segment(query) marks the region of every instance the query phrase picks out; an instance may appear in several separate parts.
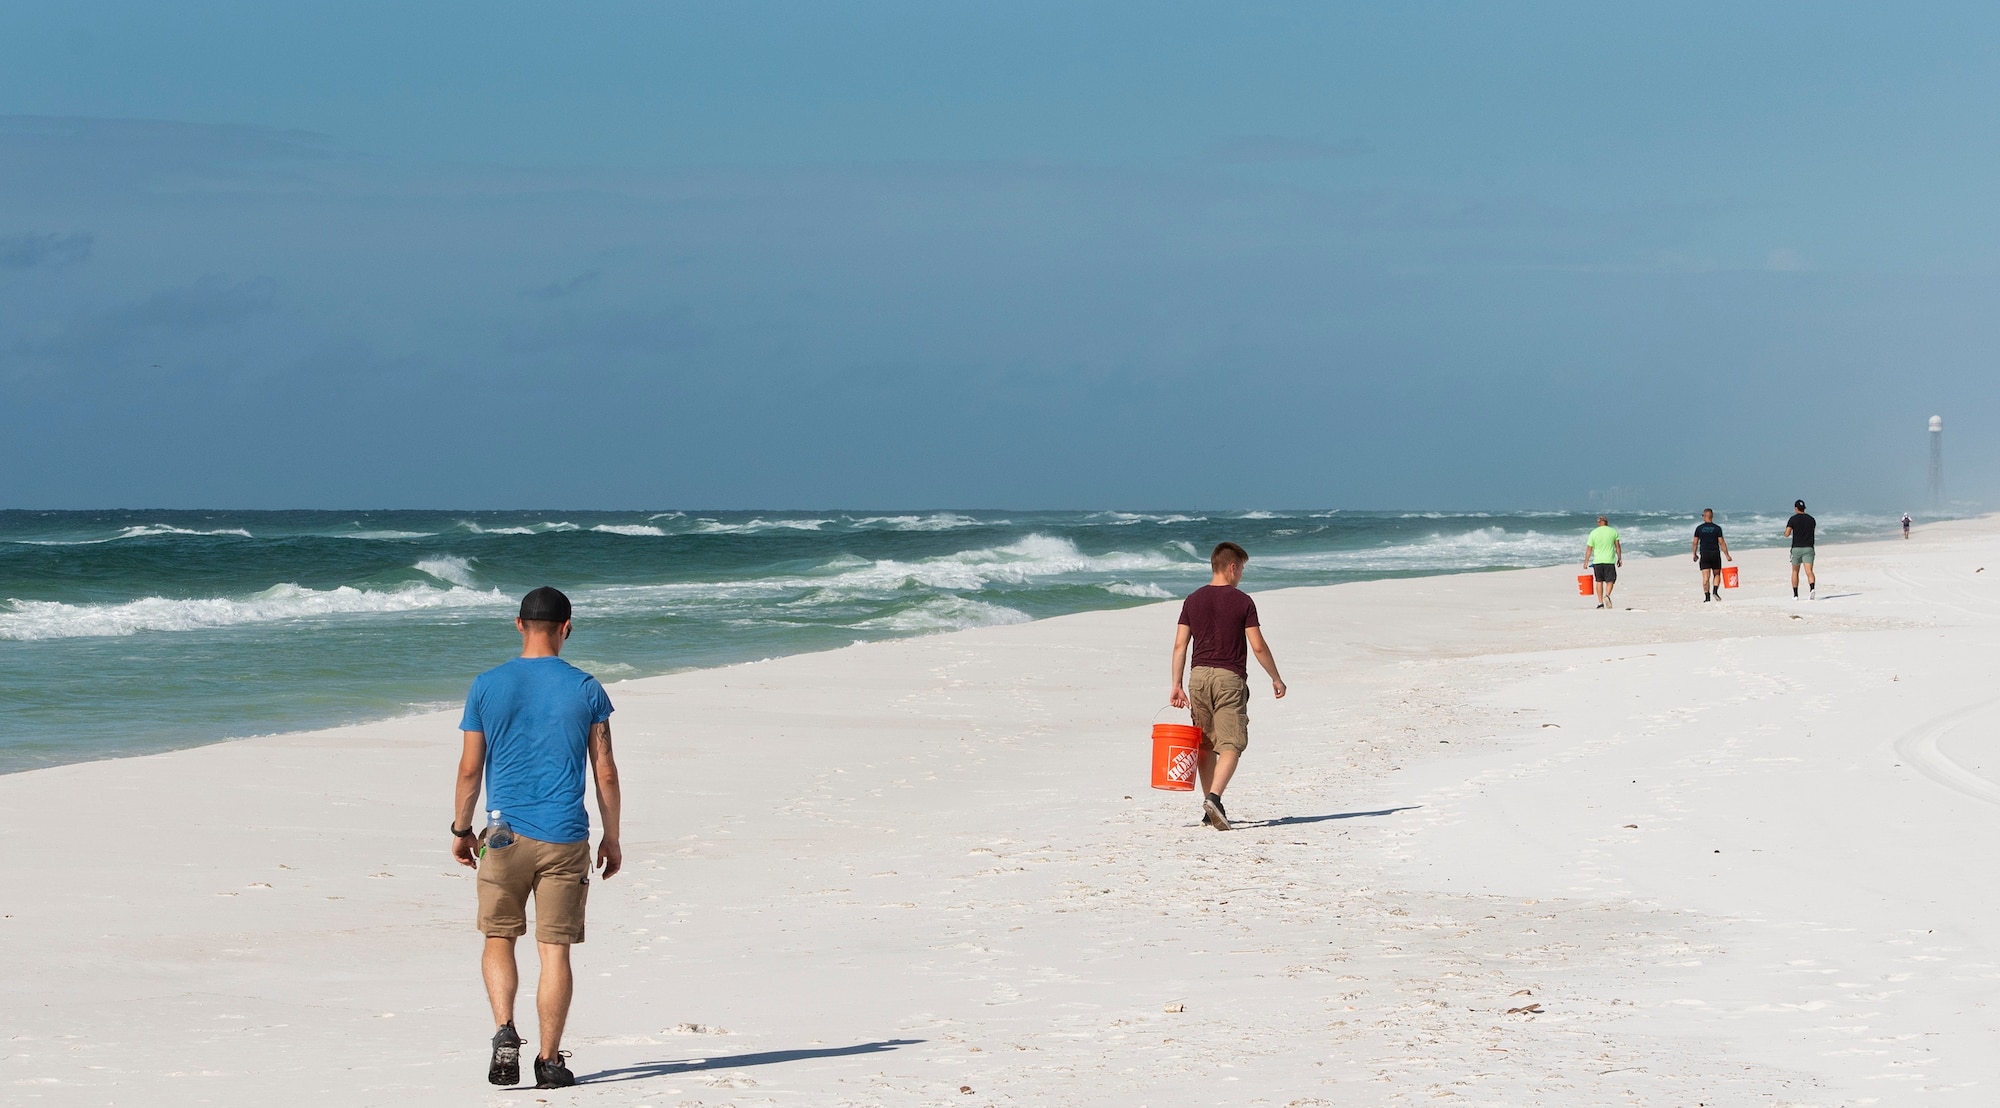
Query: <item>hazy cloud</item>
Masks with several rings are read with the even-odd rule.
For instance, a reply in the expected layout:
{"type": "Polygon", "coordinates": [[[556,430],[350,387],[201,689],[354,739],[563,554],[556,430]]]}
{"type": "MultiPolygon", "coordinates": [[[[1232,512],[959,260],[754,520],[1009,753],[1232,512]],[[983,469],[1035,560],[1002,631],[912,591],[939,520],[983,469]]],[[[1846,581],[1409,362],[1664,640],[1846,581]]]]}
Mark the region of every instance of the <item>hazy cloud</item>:
{"type": "Polygon", "coordinates": [[[1775,272],[1803,272],[1813,268],[1799,251],[1789,248],[1775,248],[1767,252],[1765,263],[1765,269],[1775,272]]]}
{"type": "MultiPolygon", "coordinates": [[[[13,345],[12,354],[66,368],[88,368],[120,361],[134,348],[181,344],[191,339],[224,331],[272,310],[275,303],[275,283],[267,278],[232,281],[216,276],[206,276],[187,285],[163,289],[133,302],[78,316],[46,338],[22,340],[13,345]]],[[[0,367],[6,364],[8,351],[0,347],[0,367]]]]}
{"type": "Polygon", "coordinates": [[[596,283],[602,276],[602,270],[592,269],[569,279],[554,281],[546,285],[525,291],[524,295],[537,299],[557,299],[570,296],[596,283]]]}
{"type": "Polygon", "coordinates": [[[1332,142],[1264,135],[1226,136],[1213,141],[1204,148],[1203,155],[1207,160],[1224,163],[1254,163],[1328,160],[1358,156],[1370,152],[1368,144],[1357,141],[1332,142]]]}
{"type": "Polygon", "coordinates": [[[333,146],[322,136],[306,131],[154,120],[102,119],[0,114],[0,193],[64,195],[133,191],[172,181],[257,170],[264,173],[278,163],[325,160],[333,156],[333,146]]]}
{"type": "Polygon", "coordinates": [[[81,262],[90,258],[95,236],[87,232],[0,235],[0,269],[22,270],[43,267],[54,269],[81,262]]]}
{"type": "Polygon", "coordinates": [[[138,331],[155,330],[197,330],[229,325],[271,309],[275,299],[275,283],[266,277],[232,282],[211,274],[185,286],[161,290],[136,303],[107,314],[98,321],[115,329],[138,331]]]}

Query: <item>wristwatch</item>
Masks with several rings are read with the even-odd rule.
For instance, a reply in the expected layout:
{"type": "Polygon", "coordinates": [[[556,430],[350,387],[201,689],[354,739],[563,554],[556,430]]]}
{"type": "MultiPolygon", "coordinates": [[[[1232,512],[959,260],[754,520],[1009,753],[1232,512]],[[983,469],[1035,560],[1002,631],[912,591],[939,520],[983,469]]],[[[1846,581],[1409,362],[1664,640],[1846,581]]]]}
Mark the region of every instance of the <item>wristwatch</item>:
{"type": "Polygon", "coordinates": [[[462,830],[457,828],[454,824],[451,828],[451,832],[455,837],[462,838],[474,837],[475,833],[471,827],[462,830]]]}

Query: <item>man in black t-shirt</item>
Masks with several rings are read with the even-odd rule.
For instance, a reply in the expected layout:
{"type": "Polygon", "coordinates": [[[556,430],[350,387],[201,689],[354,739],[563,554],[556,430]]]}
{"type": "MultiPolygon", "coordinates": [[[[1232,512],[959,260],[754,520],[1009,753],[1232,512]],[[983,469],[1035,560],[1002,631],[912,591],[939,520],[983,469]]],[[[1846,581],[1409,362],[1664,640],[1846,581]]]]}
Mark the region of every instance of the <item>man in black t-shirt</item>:
{"type": "Polygon", "coordinates": [[[1806,503],[1801,499],[1794,502],[1795,514],[1788,520],[1784,534],[1790,537],[1791,587],[1795,599],[1798,595],[1798,586],[1801,566],[1803,566],[1808,585],[1808,599],[1812,599],[1816,584],[1814,572],[1816,519],[1806,512],[1806,503]]]}
{"type": "Polygon", "coordinates": [[[1704,509],[1701,523],[1695,528],[1691,551],[1701,573],[1705,602],[1722,599],[1722,562],[1725,558],[1732,561],[1721,527],[1713,522],[1713,509],[1704,509]]]}

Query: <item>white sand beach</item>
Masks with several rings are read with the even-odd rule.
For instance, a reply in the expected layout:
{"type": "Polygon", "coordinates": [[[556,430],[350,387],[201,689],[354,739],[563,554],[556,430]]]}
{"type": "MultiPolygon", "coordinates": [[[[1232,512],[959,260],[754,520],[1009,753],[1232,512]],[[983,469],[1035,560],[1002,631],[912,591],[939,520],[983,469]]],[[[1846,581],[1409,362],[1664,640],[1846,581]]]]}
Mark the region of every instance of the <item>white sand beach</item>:
{"type": "MultiPolygon", "coordinates": [[[[1254,559],[1246,579],[1293,694],[1277,703],[1253,671],[1252,745],[1228,798],[1236,832],[1200,827],[1194,799],[1147,788],[1147,727],[1164,701],[1175,604],[1067,617],[611,685],[626,800],[626,873],[594,886],[569,1037],[578,1089],[497,1091],[484,1083],[488,1021],[469,875],[447,857],[456,713],[0,776],[0,837],[8,856],[0,923],[0,1102],[24,1105],[1431,1105],[1989,1105],[2000,1099],[2000,930],[1990,857],[2000,833],[2000,519],[1921,527],[1915,538],[1821,548],[1819,600],[1790,599],[1783,550],[1738,551],[1745,586],[1708,605],[1685,558],[1629,561],[1611,613],[1576,595],[1573,566],[1259,593],[1254,559]]],[[[496,663],[513,641],[504,618],[494,625],[496,663]]]]}

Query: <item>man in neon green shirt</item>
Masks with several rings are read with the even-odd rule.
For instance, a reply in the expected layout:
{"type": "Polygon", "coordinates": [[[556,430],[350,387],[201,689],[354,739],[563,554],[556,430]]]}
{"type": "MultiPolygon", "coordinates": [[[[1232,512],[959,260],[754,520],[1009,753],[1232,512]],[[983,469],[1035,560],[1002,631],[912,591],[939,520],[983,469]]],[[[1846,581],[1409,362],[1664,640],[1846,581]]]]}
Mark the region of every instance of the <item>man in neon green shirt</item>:
{"type": "Polygon", "coordinates": [[[1617,569],[1622,566],[1622,547],[1618,530],[1609,525],[1607,516],[1599,515],[1596,525],[1587,538],[1585,567],[1593,573],[1599,609],[1611,609],[1611,595],[1617,576],[1617,569]]]}

